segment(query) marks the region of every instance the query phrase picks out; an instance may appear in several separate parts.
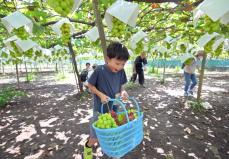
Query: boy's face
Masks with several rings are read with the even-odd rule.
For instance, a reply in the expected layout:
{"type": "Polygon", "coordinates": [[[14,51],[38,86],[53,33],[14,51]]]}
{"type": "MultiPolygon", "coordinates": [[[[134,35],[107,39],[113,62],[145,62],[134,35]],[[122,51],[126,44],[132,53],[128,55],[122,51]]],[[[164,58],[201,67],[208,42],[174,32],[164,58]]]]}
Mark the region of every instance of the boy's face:
{"type": "Polygon", "coordinates": [[[118,58],[110,58],[112,59],[107,58],[107,64],[111,71],[115,73],[116,73],[123,69],[126,62],[127,61],[116,59],[118,58]]]}

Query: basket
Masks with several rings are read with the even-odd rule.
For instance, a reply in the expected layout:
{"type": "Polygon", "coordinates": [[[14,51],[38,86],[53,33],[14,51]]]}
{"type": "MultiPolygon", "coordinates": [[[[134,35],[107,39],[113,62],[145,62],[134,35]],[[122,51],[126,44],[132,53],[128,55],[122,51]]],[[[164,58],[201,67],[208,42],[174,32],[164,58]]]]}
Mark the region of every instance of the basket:
{"type": "MultiPolygon", "coordinates": [[[[143,139],[143,114],[144,113],[140,112],[139,106],[137,102],[133,97],[129,97],[129,100],[131,100],[135,106],[138,114],[138,118],[131,121],[129,120],[128,115],[126,108],[126,106],[124,103],[117,99],[112,99],[108,100],[111,101],[120,105],[124,111],[122,112],[117,112],[117,114],[124,113],[125,113],[127,121],[127,123],[118,127],[114,128],[106,129],[102,129],[95,127],[94,122],[92,125],[94,129],[98,139],[98,141],[101,147],[103,152],[110,157],[116,157],[118,158],[123,156],[129,152],[133,149],[138,145],[140,144],[143,139]]],[[[101,111],[102,112],[103,110],[103,106],[102,104],[101,111]]]]}

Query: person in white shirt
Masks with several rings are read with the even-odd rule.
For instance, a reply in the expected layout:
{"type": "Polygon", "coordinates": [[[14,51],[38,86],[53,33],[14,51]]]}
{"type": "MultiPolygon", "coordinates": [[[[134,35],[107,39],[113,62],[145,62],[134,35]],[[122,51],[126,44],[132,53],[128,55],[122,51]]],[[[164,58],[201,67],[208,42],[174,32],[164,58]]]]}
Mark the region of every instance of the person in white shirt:
{"type": "Polygon", "coordinates": [[[184,73],[185,84],[184,89],[184,96],[188,96],[191,95],[192,97],[193,93],[193,90],[197,83],[195,72],[196,68],[200,69],[199,68],[201,63],[201,61],[203,57],[204,53],[201,49],[201,51],[198,51],[194,58],[189,59],[185,61],[183,65],[185,66],[183,67],[184,73]]]}

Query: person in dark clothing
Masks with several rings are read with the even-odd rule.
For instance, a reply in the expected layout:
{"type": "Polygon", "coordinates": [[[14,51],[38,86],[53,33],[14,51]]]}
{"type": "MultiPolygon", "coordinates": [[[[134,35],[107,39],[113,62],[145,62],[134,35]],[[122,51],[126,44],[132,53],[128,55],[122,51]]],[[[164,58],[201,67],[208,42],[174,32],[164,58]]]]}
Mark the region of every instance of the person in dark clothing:
{"type": "Polygon", "coordinates": [[[146,55],[145,53],[141,53],[141,55],[136,57],[136,58],[134,62],[133,74],[130,81],[135,82],[138,75],[139,84],[143,86],[144,88],[144,70],[143,68],[145,64],[146,66],[147,62],[146,55]]]}

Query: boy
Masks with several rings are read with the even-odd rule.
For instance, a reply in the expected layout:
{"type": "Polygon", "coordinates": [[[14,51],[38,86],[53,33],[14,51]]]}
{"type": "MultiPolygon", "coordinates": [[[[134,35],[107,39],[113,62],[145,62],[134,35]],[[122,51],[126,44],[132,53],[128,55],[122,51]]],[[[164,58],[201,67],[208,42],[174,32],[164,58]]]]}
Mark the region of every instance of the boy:
{"type": "MultiPolygon", "coordinates": [[[[101,113],[101,108],[102,102],[104,105],[103,113],[109,112],[108,111],[108,106],[111,108],[112,103],[110,102],[108,103],[109,98],[115,98],[116,94],[120,93],[121,96],[124,101],[127,97],[128,96],[127,92],[123,89],[123,83],[124,85],[127,81],[126,75],[124,69],[123,69],[126,62],[129,58],[129,54],[127,49],[125,46],[118,42],[113,42],[108,46],[107,51],[107,57],[106,64],[97,67],[91,76],[88,81],[88,87],[94,95],[93,96],[93,117],[90,122],[90,136],[84,147],[84,159],[92,159],[92,147],[97,141],[96,135],[95,132],[92,127],[92,123],[98,118],[98,113],[101,113]],[[107,103],[109,104],[104,104],[107,103]]],[[[112,109],[116,112],[117,108],[115,105],[112,109]]]]}

